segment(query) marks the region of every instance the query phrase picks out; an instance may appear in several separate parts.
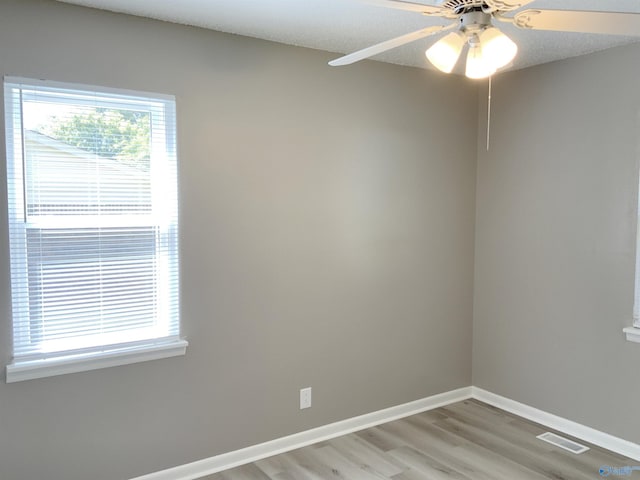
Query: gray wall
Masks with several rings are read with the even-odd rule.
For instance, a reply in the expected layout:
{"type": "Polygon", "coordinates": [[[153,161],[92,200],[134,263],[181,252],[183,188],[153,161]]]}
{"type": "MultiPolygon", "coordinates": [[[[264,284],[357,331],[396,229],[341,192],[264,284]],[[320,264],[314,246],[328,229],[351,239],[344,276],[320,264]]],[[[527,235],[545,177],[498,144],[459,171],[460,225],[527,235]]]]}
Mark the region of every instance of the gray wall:
{"type": "MultiPolygon", "coordinates": [[[[191,342],[187,356],[0,386],[0,478],[8,480],[110,480],[144,474],[470,384],[475,182],[476,130],[476,91],[463,79],[370,62],[339,69],[325,65],[334,55],[234,36],[38,0],[0,0],[0,73],[175,94],[177,99],[180,176],[182,315],[185,337],[191,342]],[[313,408],[298,411],[298,389],[313,386],[313,408]]],[[[6,208],[0,214],[0,364],[11,361],[10,302],[6,208]]],[[[5,179],[2,175],[0,198],[6,202],[5,179]]]]}
{"type": "MultiPolygon", "coordinates": [[[[635,442],[640,442],[639,385],[637,372],[640,365],[640,345],[625,341],[621,328],[631,325],[640,134],[640,44],[498,76],[493,85],[490,153],[484,150],[484,113],[480,111],[479,136],[473,362],[474,385],[635,442]]],[[[479,100],[483,110],[486,103],[486,90],[480,89],[479,100]]]]}

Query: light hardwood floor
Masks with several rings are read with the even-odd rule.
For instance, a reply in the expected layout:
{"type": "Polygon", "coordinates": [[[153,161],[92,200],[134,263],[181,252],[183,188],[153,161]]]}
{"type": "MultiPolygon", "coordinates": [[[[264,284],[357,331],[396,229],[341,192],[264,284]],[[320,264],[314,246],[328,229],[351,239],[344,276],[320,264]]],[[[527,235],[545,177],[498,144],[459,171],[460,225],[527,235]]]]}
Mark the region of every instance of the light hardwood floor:
{"type": "MultiPolygon", "coordinates": [[[[206,480],[477,480],[593,480],[601,477],[599,471],[601,466],[621,467],[638,465],[638,462],[560,433],[556,433],[590,447],[590,451],[577,455],[538,440],[535,436],[550,430],[544,427],[475,400],[468,400],[313,445],[205,477],[206,480]]],[[[640,472],[633,472],[627,478],[640,477],[640,472]]]]}

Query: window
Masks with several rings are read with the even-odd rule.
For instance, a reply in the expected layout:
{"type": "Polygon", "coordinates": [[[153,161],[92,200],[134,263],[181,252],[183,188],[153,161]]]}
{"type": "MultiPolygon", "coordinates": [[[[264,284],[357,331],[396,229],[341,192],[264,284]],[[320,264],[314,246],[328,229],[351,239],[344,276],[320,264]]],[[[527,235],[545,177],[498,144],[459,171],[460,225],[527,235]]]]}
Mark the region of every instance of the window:
{"type": "Polygon", "coordinates": [[[637,215],[636,250],[635,281],[635,289],[633,313],[633,327],[624,328],[627,340],[640,343],[640,192],[639,194],[639,199],[637,215]]]}
{"type": "Polygon", "coordinates": [[[635,279],[635,291],[634,300],[633,319],[633,323],[634,327],[640,328],[640,206],[639,204],[638,213],[637,223],[636,244],[636,256],[635,279]]]}
{"type": "Polygon", "coordinates": [[[14,361],[6,367],[8,382],[184,354],[187,343],[180,339],[178,297],[177,184],[175,137],[175,102],[173,97],[6,77],[5,82],[5,105],[14,361]]]}

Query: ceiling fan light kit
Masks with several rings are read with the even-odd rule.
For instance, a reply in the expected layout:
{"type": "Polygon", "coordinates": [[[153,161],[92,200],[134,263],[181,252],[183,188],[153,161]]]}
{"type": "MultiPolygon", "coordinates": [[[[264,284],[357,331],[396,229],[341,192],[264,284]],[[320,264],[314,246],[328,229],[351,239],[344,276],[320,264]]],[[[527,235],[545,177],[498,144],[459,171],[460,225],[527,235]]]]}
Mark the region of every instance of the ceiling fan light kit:
{"type": "Polygon", "coordinates": [[[465,37],[459,32],[452,32],[447,35],[434,44],[425,52],[426,56],[431,63],[442,72],[451,73],[456,64],[465,44],[465,37]]]}
{"type": "Polygon", "coordinates": [[[491,25],[491,16],[479,10],[475,10],[470,12],[463,14],[460,21],[462,26],[460,31],[450,33],[437,42],[426,51],[427,58],[435,67],[446,73],[451,73],[461,54],[466,42],[469,46],[467,57],[465,76],[475,79],[485,78],[493,74],[499,69],[509,64],[517,54],[517,45],[499,30],[491,25]]]}
{"type": "Polygon", "coordinates": [[[517,46],[510,38],[495,27],[490,26],[483,31],[479,36],[483,57],[497,69],[503,68],[512,62],[516,55],[518,50],[517,46]]]}
{"type": "Polygon", "coordinates": [[[347,65],[414,41],[459,27],[457,31],[447,34],[426,50],[425,54],[430,63],[443,72],[452,73],[466,44],[468,45],[465,76],[476,79],[491,77],[497,70],[509,66],[518,52],[518,46],[508,37],[492,24],[492,20],[509,23],[515,27],[527,30],[544,30],[636,36],[640,36],[640,13],[583,11],[571,10],[545,10],[533,9],[516,11],[536,0],[436,0],[436,6],[399,0],[359,0],[366,3],[382,7],[397,9],[456,21],[448,25],[427,27],[380,43],[328,62],[333,66],[347,65]]]}
{"type": "Polygon", "coordinates": [[[470,43],[469,49],[467,55],[465,74],[468,78],[475,79],[480,79],[488,77],[494,74],[496,71],[495,67],[489,62],[487,60],[483,54],[481,45],[478,43],[470,43]]]}

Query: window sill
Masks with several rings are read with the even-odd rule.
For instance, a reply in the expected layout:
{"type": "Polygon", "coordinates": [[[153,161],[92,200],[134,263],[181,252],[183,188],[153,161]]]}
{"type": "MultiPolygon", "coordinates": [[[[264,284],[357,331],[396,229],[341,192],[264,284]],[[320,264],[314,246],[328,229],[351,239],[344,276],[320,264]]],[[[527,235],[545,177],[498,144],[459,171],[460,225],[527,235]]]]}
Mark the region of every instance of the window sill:
{"type": "Polygon", "coordinates": [[[10,383],[33,379],[105,368],[116,366],[184,355],[189,342],[183,340],[176,340],[171,342],[111,350],[103,352],[40,360],[15,362],[6,366],[6,382],[10,383]]]}
{"type": "Polygon", "coordinates": [[[626,339],[629,341],[633,342],[640,343],[640,328],[632,327],[628,327],[623,329],[623,330],[626,335],[626,339]]]}

